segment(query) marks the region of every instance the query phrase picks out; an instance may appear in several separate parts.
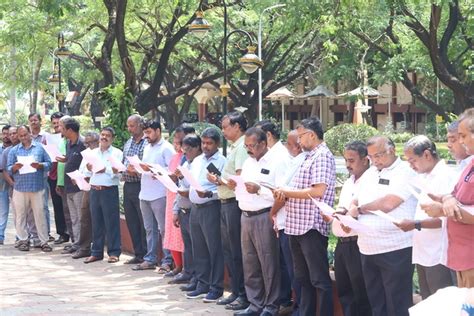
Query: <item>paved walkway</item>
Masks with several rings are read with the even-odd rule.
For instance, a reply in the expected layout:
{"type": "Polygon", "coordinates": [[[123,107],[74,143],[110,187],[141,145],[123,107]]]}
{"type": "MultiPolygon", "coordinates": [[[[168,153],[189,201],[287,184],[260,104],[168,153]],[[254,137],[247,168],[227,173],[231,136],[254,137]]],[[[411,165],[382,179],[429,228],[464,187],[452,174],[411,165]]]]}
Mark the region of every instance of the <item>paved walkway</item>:
{"type": "Polygon", "coordinates": [[[52,253],[44,253],[39,249],[32,249],[28,252],[21,252],[13,247],[14,233],[11,220],[9,220],[5,245],[0,246],[0,315],[35,315],[155,315],[232,315],[233,313],[217,305],[204,303],[200,300],[192,300],[185,298],[184,292],[180,291],[177,285],[167,285],[168,278],[164,278],[151,270],[143,271],[132,271],[130,266],[122,264],[130,256],[122,255],[119,263],[109,264],[106,260],[85,265],[81,259],[74,260],[68,255],[60,255],[62,247],[55,246],[52,253]]]}

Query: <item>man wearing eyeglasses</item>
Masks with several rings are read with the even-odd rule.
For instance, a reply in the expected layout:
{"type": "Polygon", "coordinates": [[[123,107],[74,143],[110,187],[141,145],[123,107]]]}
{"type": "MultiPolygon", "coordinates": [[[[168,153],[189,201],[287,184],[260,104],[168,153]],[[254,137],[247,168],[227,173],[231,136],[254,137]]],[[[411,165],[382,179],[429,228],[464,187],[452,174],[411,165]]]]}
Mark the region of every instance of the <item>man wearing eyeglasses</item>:
{"type": "Polygon", "coordinates": [[[368,139],[367,146],[368,156],[372,163],[372,167],[367,170],[360,180],[359,190],[355,194],[348,213],[357,218],[361,222],[372,229],[359,234],[358,243],[361,254],[361,262],[369,300],[372,308],[372,316],[383,316],[390,315],[395,316],[408,315],[408,309],[412,304],[412,276],[413,272],[412,259],[412,232],[404,232],[389,220],[374,214],[373,211],[380,211],[388,214],[398,220],[405,219],[413,219],[416,207],[416,200],[412,195],[408,184],[413,183],[415,174],[408,164],[396,156],[394,142],[385,136],[376,136],[368,139]]]}
{"type": "MultiPolygon", "coordinates": [[[[466,167],[462,173],[452,193],[444,196],[431,196],[435,201],[435,203],[427,203],[421,207],[432,217],[447,216],[448,247],[447,266],[457,272],[457,277],[458,287],[465,287],[470,288],[474,287],[474,253],[472,246],[474,243],[474,159],[466,167]]],[[[460,118],[458,132],[460,144],[464,147],[468,155],[474,155],[474,107],[465,111],[460,118]]]]}

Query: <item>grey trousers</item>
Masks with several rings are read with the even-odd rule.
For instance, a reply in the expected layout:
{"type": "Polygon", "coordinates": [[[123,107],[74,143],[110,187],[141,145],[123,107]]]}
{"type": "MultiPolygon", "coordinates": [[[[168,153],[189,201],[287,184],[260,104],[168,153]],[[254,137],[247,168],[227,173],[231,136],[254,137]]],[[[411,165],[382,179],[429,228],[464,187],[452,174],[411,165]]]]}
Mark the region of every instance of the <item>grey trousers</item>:
{"type": "Polygon", "coordinates": [[[281,276],[280,271],[279,246],[278,240],[273,229],[273,224],[269,217],[269,212],[249,217],[242,214],[241,219],[241,230],[242,252],[245,288],[250,306],[250,310],[260,313],[264,311],[276,316],[278,313],[281,276]]]}
{"type": "Polygon", "coordinates": [[[83,191],[72,193],[67,193],[66,196],[71,222],[72,230],[72,234],[71,236],[74,241],[72,245],[73,249],[77,250],[80,248],[79,243],[80,238],[81,224],[80,220],[82,204],[83,196],[83,191]]]}
{"type": "Polygon", "coordinates": [[[440,264],[431,267],[427,267],[417,264],[416,266],[418,274],[420,289],[420,293],[423,299],[425,299],[429,296],[433,294],[439,289],[454,285],[451,275],[451,270],[445,266],[440,264]]]}
{"type": "Polygon", "coordinates": [[[91,248],[92,238],[92,228],[91,213],[89,203],[89,191],[84,191],[81,205],[80,226],[80,230],[79,239],[78,243],[80,251],[90,252],[91,248]]]}
{"type": "Polygon", "coordinates": [[[190,224],[193,254],[193,263],[198,283],[197,287],[202,290],[207,291],[211,290],[221,292],[223,291],[224,263],[221,239],[220,224],[220,201],[216,201],[204,206],[193,204],[190,216],[190,224]]]}

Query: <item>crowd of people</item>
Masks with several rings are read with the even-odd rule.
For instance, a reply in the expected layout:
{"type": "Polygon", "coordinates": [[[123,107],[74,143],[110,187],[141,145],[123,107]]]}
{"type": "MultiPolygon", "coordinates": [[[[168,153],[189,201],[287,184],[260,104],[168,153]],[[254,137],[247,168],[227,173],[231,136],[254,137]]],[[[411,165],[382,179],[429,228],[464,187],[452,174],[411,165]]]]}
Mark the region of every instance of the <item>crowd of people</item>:
{"type": "Polygon", "coordinates": [[[426,299],[440,289],[452,286],[474,288],[474,110],[469,108],[448,130],[448,148],[458,164],[453,168],[440,158],[435,143],[424,135],[414,136],[404,146],[404,160],[397,156],[394,142],[382,135],[346,144],[343,154],[349,175],[342,188],[337,206],[333,209],[336,197],[336,166],[334,157],[324,141],[324,132],[320,121],[313,117],[302,120],[295,130],[290,131],[284,145],[277,125],[268,119],[249,127],[241,112],[229,112],[222,118],[222,131],[208,127],[199,136],[191,125],[184,123],[174,130],[172,142],[163,138],[161,123],[134,115],[128,117],[127,128],[131,136],[122,149],[113,147],[115,132],[110,126],[83,135],[78,120],[61,113],[51,115],[52,134],[41,131],[41,115],[31,113],[28,125],[3,127],[0,166],[3,176],[0,182],[0,245],[4,241],[9,209],[13,212],[13,224],[16,230],[15,247],[22,251],[38,248],[45,252],[53,251],[50,243],[67,245],[60,252],[90,264],[104,259],[105,247],[109,264],[119,262],[121,253],[119,185],[123,182],[123,209],[133,245],[134,256],[125,262],[135,271],[155,270],[169,278],[169,284],[179,284],[186,297],[220,305],[238,315],[277,315],[282,308],[290,308],[293,315],[333,315],[333,292],[327,253],[330,230],[338,239],[335,254],[335,275],[337,292],[345,315],[406,316],[413,303],[413,270],[416,265],[422,299],[426,299]],[[48,201],[51,196],[58,238],[51,237],[48,201]],[[230,279],[230,295],[223,297],[225,266],[230,279]],[[220,152],[221,133],[230,144],[227,157],[220,152]],[[55,145],[58,154],[51,156],[55,145]]]}

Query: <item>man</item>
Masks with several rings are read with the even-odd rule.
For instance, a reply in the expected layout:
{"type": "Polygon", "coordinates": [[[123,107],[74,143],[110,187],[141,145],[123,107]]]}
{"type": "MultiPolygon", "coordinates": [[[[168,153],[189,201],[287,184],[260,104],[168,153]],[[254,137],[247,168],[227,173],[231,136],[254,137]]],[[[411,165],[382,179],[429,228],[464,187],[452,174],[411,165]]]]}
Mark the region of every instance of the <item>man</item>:
{"type": "MultiPolygon", "coordinates": [[[[471,248],[474,242],[474,217],[473,213],[474,203],[474,160],[471,160],[462,173],[452,193],[441,197],[432,195],[431,197],[435,199],[437,203],[429,203],[421,206],[431,217],[438,217],[447,216],[447,222],[448,244],[447,265],[452,270],[456,271],[458,287],[465,287],[470,288],[474,287],[474,253],[471,248]]],[[[461,115],[458,128],[459,142],[464,148],[469,156],[474,154],[474,109],[470,108],[461,115]]]]}
{"type": "MultiPolygon", "coordinates": [[[[343,310],[345,316],[371,316],[371,308],[368,300],[366,287],[362,271],[359,247],[357,244],[357,235],[349,229],[345,227],[336,219],[334,219],[332,225],[333,234],[339,238],[336,247],[334,255],[336,283],[338,294],[343,310]]],[[[366,143],[359,141],[355,141],[350,143],[346,144],[343,155],[345,160],[346,167],[350,175],[349,179],[346,180],[342,188],[339,199],[338,212],[345,213],[350,207],[354,194],[358,191],[361,177],[370,168],[366,143]]]]}
{"type": "Polygon", "coordinates": [[[30,130],[28,126],[23,125],[18,128],[18,137],[21,143],[13,148],[9,153],[7,167],[8,171],[14,180],[14,188],[12,200],[16,214],[16,230],[17,236],[20,240],[18,249],[22,251],[29,251],[29,244],[26,219],[30,206],[34,216],[34,220],[37,230],[41,249],[45,252],[49,252],[53,249],[48,245],[49,238],[47,228],[46,218],[44,215],[43,203],[45,184],[44,175],[51,167],[51,161],[47,153],[41,145],[32,141],[30,130]],[[29,165],[37,171],[26,173],[19,173],[23,166],[17,159],[21,156],[33,156],[34,161],[29,165]]]}
{"type": "MultiPolygon", "coordinates": [[[[72,254],[72,259],[78,259],[82,258],[89,257],[91,253],[92,231],[91,213],[90,210],[89,195],[90,191],[83,191],[83,197],[81,205],[80,216],[80,229],[79,238],[78,242],[79,248],[76,252],[72,254]]],[[[84,140],[84,144],[86,148],[92,149],[98,148],[99,144],[99,134],[95,132],[89,132],[85,134],[84,140]]],[[[86,164],[83,158],[79,171],[84,174],[87,173],[86,164]]],[[[89,177],[85,179],[89,182],[89,177]]]]}
{"type": "Polygon", "coordinates": [[[359,189],[355,195],[350,210],[351,215],[358,218],[361,223],[367,226],[372,230],[359,234],[358,240],[365,283],[367,284],[367,292],[373,315],[378,316],[384,315],[395,316],[408,315],[408,309],[412,304],[412,281],[413,267],[411,262],[412,254],[412,232],[404,232],[388,220],[370,212],[373,211],[381,211],[389,214],[397,220],[414,218],[416,206],[416,201],[412,195],[408,184],[414,182],[414,174],[408,165],[396,156],[394,143],[388,138],[384,136],[374,136],[367,141],[368,156],[373,165],[360,180],[359,189]]]}
{"type": "MultiPolygon", "coordinates": [[[[56,229],[56,231],[59,236],[53,243],[58,244],[68,242],[70,238],[69,233],[73,234],[70,230],[72,229],[71,220],[67,206],[63,207],[63,191],[64,185],[63,181],[64,177],[64,163],[54,161],[48,176],[48,180],[53,206],[56,229]],[[59,186],[58,183],[58,178],[59,180],[59,186]]],[[[54,112],[50,117],[53,130],[55,135],[60,133],[63,138],[60,128],[60,119],[65,115],[60,112],[54,112]]],[[[61,148],[58,148],[61,153],[65,155],[65,149],[61,143],[61,148]]],[[[60,142],[64,143],[65,139],[60,142]]],[[[64,202],[66,202],[65,198],[64,202]]]]}
{"type": "Polygon", "coordinates": [[[249,304],[246,296],[243,275],[241,239],[241,227],[240,223],[241,211],[235,198],[235,193],[227,186],[229,177],[235,175],[240,175],[243,163],[248,157],[247,152],[244,147],[244,134],[247,128],[247,121],[241,112],[234,111],[225,115],[222,120],[222,130],[223,136],[230,142],[230,148],[221,178],[216,175],[210,174],[208,176],[209,181],[218,184],[217,192],[221,203],[221,234],[225,264],[228,268],[231,279],[231,295],[226,298],[217,301],[217,305],[226,305],[225,309],[238,310],[247,308],[249,304]]]}
{"type": "MultiPolygon", "coordinates": [[[[280,259],[281,283],[280,304],[282,308],[280,313],[286,309],[291,307],[291,300],[294,290],[295,298],[295,302],[292,308],[292,316],[299,316],[299,308],[301,293],[301,286],[294,276],[293,261],[290,248],[288,235],[284,233],[287,213],[284,203],[279,203],[275,201],[270,214],[274,224],[274,229],[278,231],[278,238],[280,246],[280,259]]],[[[296,172],[306,157],[306,153],[303,152],[298,141],[298,134],[296,130],[291,130],[287,136],[286,148],[288,152],[288,161],[285,167],[283,186],[286,186],[290,184],[296,172]]],[[[282,156],[276,156],[276,159],[282,159],[282,156]]]]}
{"type": "Polygon", "coordinates": [[[122,175],[122,181],[124,181],[123,193],[123,205],[127,226],[130,233],[134,251],[134,257],[126,261],[125,264],[139,264],[143,262],[143,258],[147,252],[145,231],[142,214],[140,207],[139,193],[141,188],[140,183],[140,174],[135,171],[133,167],[129,162],[127,158],[128,157],[137,155],[141,160],[143,157],[143,150],[146,144],[146,140],[143,136],[143,124],[142,117],[136,114],[132,114],[127,120],[127,127],[128,131],[131,135],[130,139],[125,143],[123,151],[123,164],[128,168],[122,175]]]}
{"type": "MultiPolygon", "coordinates": [[[[46,132],[41,131],[41,125],[42,119],[39,113],[29,113],[28,119],[32,140],[41,144],[46,144],[46,132]]],[[[44,196],[43,203],[44,213],[46,217],[48,231],[48,235],[50,236],[50,216],[48,204],[49,196],[48,173],[46,172],[44,173],[45,179],[45,183],[44,196]]],[[[37,237],[37,233],[34,220],[33,222],[32,217],[30,213],[27,220],[29,221],[29,226],[31,226],[31,233],[34,246],[39,246],[39,242],[37,237]]],[[[49,241],[53,241],[53,237],[49,237],[51,240],[49,241]]]]}
{"type": "MultiPolygon", "coordinates": [[[[158,260],[157,253],[159,241],[163,241],[165,232],[166,193],[166,187],[150,173],[152,167],[156,164],[167,170],[171,159],[175,152],[171,144],[162,138],[160,122],[149,120],[144,125],[144,131],[145,137],[148,142],[144,149],[141,167],[146,173],[142,174],[141,179],[141,188],[139,196],[142,215],[146,234],[147,248],[147,252],[143,262],[133,267],[132,270],[140,270],[155,269],[158,260]]],[[[172,262],[170,252],[163,248],[164,257],[161,265],[167,265],[171,267],[172,262]]]]}
{"type": "Polygon", "coordinates": [[[60,121],[60,128],[67,142],[65,159],[60,162],[64,163],[64,171],[65,175],[64,182],[64,190],[68,207],[69,215],[71,220],[72,232],[72,240],[74,241],[69,249],[64,250],[64,253],[76,253],[80,248],[80,243],[79,245],[81,226],[81,210],[83,197],[83,193],[67,174],[79,169],[83,158],[81,152],[86,149],[82,139],[79,133],[80,127],[80,123],[73,118],[67,118],[60,121]]]}
{"type": "MultiPolygon", "coordinates": [[[[175,226],[179,226],[181,231],[184,245],[183,260],[184,262],[181,280],[189,283],[180,287],[182,291],[190,292],[196,290],[197,285],[197,281],[194,262],[193,250],[190,226],[190,216],[192,204],[189,198],[189,191],[190,187],[188,182],[184,178],[178,168],[175,173],[179,181],[178,193],[175,202],[173,220],[175,226]]],[[[186,159],[182,167],[185,168],[190,169],[191,165],[195,158],[202,154],[201,145],[201,140],[199,136],[194,134],[191,134],[184,137],[182,143],[182,150],[186,159]]]]}
{"type": "Polygon", "coordinates": [[[90,181],[91,186],[90,197],[90,207],[92,223],[92,243],[91,256],[83,260],[86,264],[98,261],[103,260],[104,242],[106,238],[107,242],[108,263],[115,263],[119,261],[119,257],[121,253],[120,226],[118,185],[119,183],[118,170],[112,167],[108,157],[113,156],[121,162],[122,158],[122,151],[112,146],[115,135],[115,130],[111,127],[105,127],[101,130],[99,148],[94,149],[93,152],[100,160],[104,164],[105,168],[92,174],[92,166],[89,162],[86,167],[91,174],[90,181]]]}
{"type": "Polygon", "coordinates": [[[335,172],[335,159],[323,140],[324,134],[321,123],[318,118],[312,117],[303,120],[297,128],[299,141],[302,148],[308,155],[294,176],[289,189],[282,188],[274,191],[276,198],[280,201],[288,200],[285,205],[287,212],[287,217],[285,225],[285,233],[289,235],[290,247],[293,258],[295,277],[301,284],[301,294],[300,315],[314,315],[316,311],[316,289],[319,290],[318,295],[319,315],[333,315],[332,296],[332,285],[329,273],[329,266],[327,256],[327,249],[329,230],[329,226],[324,220],[319,210],[310,198],[318,199],[330,205],[334,203],[336,177],[335,172]]]}
{"type": "MultiPolygon", "coordinates": [[[[3,245],[5,236],[5,231],[8,219],[9,207],[9,193],[8,195],[9,188],[8,183],[5,179],[3,172],[4,167],[0,159],[0,221],[0,245],[3,245]]],[[[10,125],[5,125],[2,129],[2,145],[0,148],[0,156],[2,155],[6,148],[10,147],[12,144],[9,137],[9,131],[10,125]]]]}
{"type": "MultiPolygon", "coordinates": [[[[8,132],[9,138],[11,142],[11,146],[8,147],[3,150],[1,158],[1,164],[3,171],[2,173],[5,180],[8,185],[8,197],[11,202],[13,191],[14,183],[13,179],[9,173],[7,168],[8,164],[8,157],[10,150],[14,147],[19,144],[17,132],[17,127],[15,126],[10,127],[8,132]]],[[[11,207],[13,218],[13,224],[16,228],[15,212],[13,202],[10,207],[11,207]]],[[[15,242],[15,246],[19,245],[15,242]]],[[[8,218],[8,213],[5,217],[8,218]]],[[[27,230],[29,228],[27,225],[27,230]]],[[[5,227],[6,229],[6,224],[5,227]]],[[[28,231],[29,234],[29,229],[28,231]]]]}
{"type": "MultiPolygon", "coordinates": [[[[271,186],[276,186],[282,160],[275,160],[268,148],[266,133],[261,128],[253,127],[246,131],[244,143],[249,157],[243,164],[241,175],[245,188],[236,188],[236,194],[242,214],[241,220],[242,234],[242,245],[244,276],[245,288],[250,305],[246,310],[235,313],[234,315],[277,315],[279,306],[280,281],[279,250],[278,240],[273,230],[273,223],[268,215],[274,202],[272,190],[260,184],[264,182],[271,186]]],[[[235,187],[237,183],[231,179],[231,184],[235,187]]]]}
{"type": "MultiPolygon", "coordinates": [[[[421,209],[420,204],[424,201],[419,199],[414,219],[405,219],[396,225],[404,231],[413,231],[413,246],[412,263],[416,265],[421,295],[424,300],[439,289],[453,285],[450,271],[445,265],[445,254],[446,250],[444,245],[446,236],[442,228],[442,221],[437,218],[431,218],[421,209]]],[[[452,177],[452,168],[447,167],[443,160],[439,159],[435,144],[424,135],[418,135],[409,140],[405,145],[404,152],[406,158],[412,169],[419,174],[417,178],[428,192],[422,192],[422,196],[428,193],[439,195],[445,195],[452,191],[454,184],[450,180],[452,177]]]]}
{"type": "Polygon", "coordinates": [[[206,128],[201,135],[201,145],[203,154],[195,158],[191,165],[191,172],[205,191],[204,192],[198,191],[193,187],[190,188],[189,197],[192,204],[190,219],[190,226],[192,239],[193,255],[193,263],[195,268],[196,276],[198,282],[195,290],[187,293],[186,297],[190,299],[204,297],[203,302],[215,302],[222,296],[223,292],[224,263],[222,249],[220,225],[220,202],[217,195],[217,186],[209,181],[206,176],[208,172],[207,167],[211,163],[221,172],[227,159],[220,153],[218,149],[220,142],[220,135],[219,131],[213,128],[206,128]]]}
{"type": "Polygon", "coordinates": [[[458,129],[459,127],[459,120],[458,120],[451,123],[447,128],[447,146],[452,157],[456,160],[457,164],[457,175],[459,176],[466,167],[470,163],[474,156],[467,153],[466,149],[459,141],[458,129]]]}

